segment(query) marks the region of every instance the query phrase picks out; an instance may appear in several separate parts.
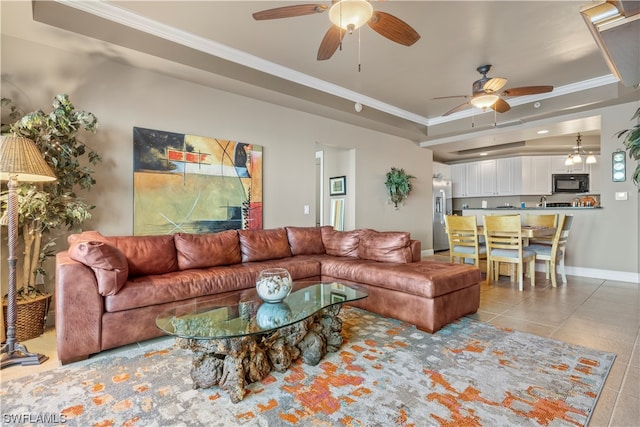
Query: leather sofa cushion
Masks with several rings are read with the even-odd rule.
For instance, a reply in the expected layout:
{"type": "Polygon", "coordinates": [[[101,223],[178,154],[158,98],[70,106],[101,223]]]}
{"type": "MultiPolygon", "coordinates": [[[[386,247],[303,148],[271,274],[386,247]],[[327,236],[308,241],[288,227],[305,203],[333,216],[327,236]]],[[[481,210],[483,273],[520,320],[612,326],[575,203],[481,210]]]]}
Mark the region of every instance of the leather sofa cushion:
{"type": "Polygon", "coordinates": [[[321,266],[322,274],[322,280],[333,280],[364,284],[428,298],[433,298],[463,289],[476,284],[482,280],[481,269],[471,265],[443,262],[427,261],[413,262],[405,264],[395,263],[381,263],[369,260],[355,259],[323,258],[321,266]]]}
{"type": "Polygon", "coordinates": [[[223,265],[229,265],[242,262],[238,233],[235,229],[216,233],[195,234],[183,233],[175,233],[174,240],[177,252],[178,269],[182,270],[211,267],[223,265]]]}
{"type": "Polygon", "coordinates": [[[111,295],[115,295],[127,281],[129,271],[126,256],[117,248],[107,243],[96,241],[77,241],[70,246],[68,252],[70,258],[90,267],[95,273],[99,293],[104,296],[111,295]]]}
{"type": "Polygon", "coordinates": [[[242,257],[242,262],[249,262],[283,258],[292,256],[286,230],[282,228],[266,230],[239,230],[240,246],[242,257]]]}
{"type": "Polygon", "coordinates": [[[129,280],[119,293],[105,298],[105,311],[112,312],[135,309],[142,307],[171,303],[198,297],[210,297],[228,292],[247,289],[255,296],[255,280],[262,269],[278,266],[285,268],[290,272],[294,280],[302,280],[310,278],[319,279],[320,271],[320,264],[317,260],[310,257],[291,258],[291,257],[278,262],[277,260],[253,263],[242,263],[225,266],[212,267],[205,270],[178,271],[161,275],[140,276],[129,280]]]}
{"type": "Polygon", "coordinates": [[[403,263],[407,263],[412,261],[412,252],[410,246],[410,233],[406,232],[379,232],[374,230],[364,229],[360,231],[360,238],[358,252],[358,258],[382,262],[403,263]]]}
{"type": "Polygon", "coordinates": [[[162,274],[178,270],[178,264],[176,251],[173,235],[162,235],[158,236],[133,236],[111,237],[107,238],[122,251],[127,258],[130,276],[134,276],[162,274]]]}
{"type": "Polygon", "coordinates": [[[289,244],[291,249],[292,255],[305,255],[324,254],[325,250],[322,239],[321,228],[317,227],[286,227],[289,244]]]}
{"type": "Polygon", "coordinates": [[[359,231],[355,230],[351,231],[337,231],[330,227],[321,227],[322,240],[326,251],[326,254],[334,256],[341,256],[356,257],[358,256],[359,236],[359,231]]]}

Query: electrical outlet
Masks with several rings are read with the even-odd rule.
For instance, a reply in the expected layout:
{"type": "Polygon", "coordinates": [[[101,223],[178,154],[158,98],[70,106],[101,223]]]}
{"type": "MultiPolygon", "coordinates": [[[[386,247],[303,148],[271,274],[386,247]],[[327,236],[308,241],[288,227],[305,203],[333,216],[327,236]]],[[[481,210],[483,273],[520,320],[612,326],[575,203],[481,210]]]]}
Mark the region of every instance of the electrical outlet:
{"type": "Polygon", "coordinates": [[[615,192],[615,200],[628,200],[628,192],[615,192]]]}
{"type": "Polygon", "coordinates": [[[310,213],[310,206],[308,205],[304,205],[304,214],[307,215],[310,213]]]}

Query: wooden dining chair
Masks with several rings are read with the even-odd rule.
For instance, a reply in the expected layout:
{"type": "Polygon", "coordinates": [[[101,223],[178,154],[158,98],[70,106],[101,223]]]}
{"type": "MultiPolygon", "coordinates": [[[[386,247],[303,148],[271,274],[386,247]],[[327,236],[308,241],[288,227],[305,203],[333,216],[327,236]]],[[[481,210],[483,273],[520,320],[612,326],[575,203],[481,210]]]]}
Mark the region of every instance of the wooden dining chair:
{"type": "MultiPolygon", "coordinates": [[[[540,226],[542,227],[557,228],[559,214],[535,214],[527,213],[524,219],[523,224],[529,226],[540,226]]],[[[553,239],[553,235],[548,237],[540,237],[535,239],[531,239],[529,243],[551,244],[553,239]]]]}
{"type": "Polygon", "coordinates": [[[534,252],[523,246],[522,233],[521,215],[485,215],[483,218],[484,226],[485,240],[487,247],[487,284],[498,277],[496,273],[499,272],[501,262],[511,263],[517,266],[516,273],[518,280],[519,291],[523,291],[523,276],[525,263],[528,264],[528,275],[532,287],[535,287],[535,252],[534,252]]]}
{"type": "Polygon", "coordinates": [[[573,215],[566,215],[562,214],[558,222],[557,229],[550,245],[544,244],[532,244],[527,248],[535,252],[536,256],[536,260],[541,260],[545,261],[546,267],[546,278],[551,278],[553,288],[557,286],[556,275],[558,263],[560,267],[559,271],[561,275],[563,284],[567,283],[565,271],[565,260],[566,246],[570,230],[573,220],[573,215]]]}
{"type": "Polygon", "coordinates": [[[465,216],[445,215],[445,222],[449,243],[450,262],[454,262],[457,259],[464,263],[466,259],[473,259],[476,267],[480,268],[480,259],[486,259],[486,246],[480,243],[480,235],[478,234],[477,219],[475,215],[465,216]]]}

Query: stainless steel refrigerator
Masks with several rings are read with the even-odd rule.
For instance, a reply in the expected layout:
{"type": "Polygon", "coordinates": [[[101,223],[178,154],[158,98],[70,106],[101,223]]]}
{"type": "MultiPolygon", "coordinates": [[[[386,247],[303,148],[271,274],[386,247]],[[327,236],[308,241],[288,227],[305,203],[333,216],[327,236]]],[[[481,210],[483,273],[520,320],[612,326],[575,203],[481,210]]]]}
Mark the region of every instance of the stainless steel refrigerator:
{"type": "Polygon", "coordinates": [[[449,250],[448,238],[445,229],[445,215],[452,214],[452,185],[451,181],[435,178],[433,180],[433,247],[434,251],[449,250]]]}

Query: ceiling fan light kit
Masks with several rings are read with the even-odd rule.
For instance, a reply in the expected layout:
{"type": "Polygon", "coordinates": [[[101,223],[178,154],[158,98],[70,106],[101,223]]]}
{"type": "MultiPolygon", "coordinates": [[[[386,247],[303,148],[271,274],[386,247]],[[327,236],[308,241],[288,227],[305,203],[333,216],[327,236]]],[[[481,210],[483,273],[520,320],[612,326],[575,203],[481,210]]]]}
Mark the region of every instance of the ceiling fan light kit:
{"type": "Polygon", "coordinates": [[[335,25],[347,31],[351,34],[354,30],[359,28],[367,23],[371,18],[373,14],[373,6],[366,0],[343,0],[336,3],[329,9],[329,20],[335,25]]]}
{"type": "Polygon", "coordinates": [[[469,102],[474,106],[483,110],[494,105],[499,98],[499,96],[494,94],[482,94],[474,97],[469,102]]]}
{"type": "Polygon", "coordinates": [[[462,110],[470,106],[485,110],[489,107],[498,113],[503,113],[508,111],[512,108],[503,97],[511,97],[522,96],[545,93],[553,91],[553,86],[534,86],[520,87],[508,89],[498,93],[506,84],[508,79],[500,77],[488,77],[487,74],[493,67],[489,64],[479,66],[476,70],[483,76],[472,84],[472,96],[464,95],[438,97],[433,99],[460,98],[465,98],[470,100],[459,105],[443,114],[444,117],[462,110]]]}
{"type": "Polygon", "coordinates": [[[267,20],[294,17],[322,13],[329,9],[329,19],[332,25],[326,33],[320,44],[317,55],[319,61],[329,59],[341,45],[343,37],[346,32],[350,33],[366,24],[380,35],[396,43],[406,46],[411,46],[420,39],[420,35],[408,24],[391,14],[379,11],[375,11],[371,3],[367,0],[341,0],[332,2],[331,8],[323,4],[308,4],[287,6],[255,12],[252,16],[256,20],[267,20]]]}

